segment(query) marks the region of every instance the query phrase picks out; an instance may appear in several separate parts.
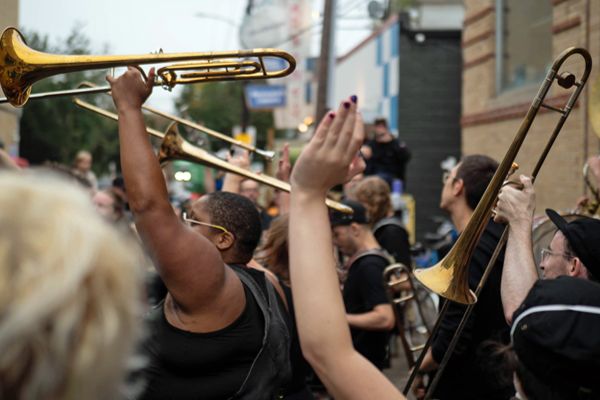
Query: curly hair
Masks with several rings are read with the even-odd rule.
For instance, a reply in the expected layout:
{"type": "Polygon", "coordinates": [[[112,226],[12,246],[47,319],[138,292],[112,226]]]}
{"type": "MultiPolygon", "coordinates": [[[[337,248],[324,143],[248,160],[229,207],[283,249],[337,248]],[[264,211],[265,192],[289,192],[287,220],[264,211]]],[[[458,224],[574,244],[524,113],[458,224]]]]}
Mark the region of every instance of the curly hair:
{"type": "Polygon", "coordinates": [[[392,208],[389,185],[382,179],[376,176],[371,176],[366,178],[365,178],[357,184],[353,190],[352,195],[355,199],[364,205],[367,210],[368,218],[372,225],[386,217],[392,208]]]}
{"type": "Polygon", "coordinates": [[[37,177],[28,173],[0,174],[0,293],[0,398],[23,399],[40,398],[83,399],[103,399],[116,397],[142,326],[140,319],[143,309],[141,253],[133,239],[124,236],[97,215],[88,194],[71,183],[39,172],[37,177]]]}

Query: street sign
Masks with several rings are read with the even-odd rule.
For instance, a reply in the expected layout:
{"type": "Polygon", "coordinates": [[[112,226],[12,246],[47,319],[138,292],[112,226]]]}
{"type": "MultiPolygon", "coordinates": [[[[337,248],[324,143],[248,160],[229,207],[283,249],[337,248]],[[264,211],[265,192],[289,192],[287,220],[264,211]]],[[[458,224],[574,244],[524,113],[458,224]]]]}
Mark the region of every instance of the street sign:
{"type": "Polygon", "coordinates": [[[286,103],[286,85],[270,85],[248,84],[245,87],[245,95],[247,106],[251,109],[270,109],[282,107],[285,107],[286,103]]]}

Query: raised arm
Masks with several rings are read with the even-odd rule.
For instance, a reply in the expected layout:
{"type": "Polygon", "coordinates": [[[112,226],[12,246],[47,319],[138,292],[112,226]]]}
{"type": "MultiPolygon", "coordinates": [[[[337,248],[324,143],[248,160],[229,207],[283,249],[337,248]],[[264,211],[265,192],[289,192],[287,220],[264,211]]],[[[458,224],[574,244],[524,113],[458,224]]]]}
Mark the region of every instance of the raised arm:
{"type": "Polygon", "coordinates": [[[538,277],[532,250],[532,230],[533,216],[535,209],[535,194],[531,179],[525,176],[520,176],[521,182],[524,186],[522,191],[509,185],[503,187],[500,193],[496,207],[496,214],[494,221],[502,223],[508,223],[509,233],[505,254],[501,286],[501,297],[506,321],[511,325],[513,312],[519,307],[538,277]]]}
{"type": "Polygon", "coordinates": [[[182,224],[171,207],[165,182],[160,166],[151,146],[142,113],[141,106],[151,93],[155,70],[150,71],[148,80],[144,81],[138,69],[130,67],[120,78],[107,77],[112,89],[112,95],[119,114],[119,131],[121,164],[126,185],[130,207],[134,215],[136,226],[141,238],[155,261],[160,274],[175,301],[186,311],[204,305],[213,300],[223,287],[225,278],[224,267],[217,249],[203,236],[182,224]]]}
{"type": "MultiPolygon", "coordinates": [[[[224,175],[223,182],[222,191],[230,192],[239,194],[240,190],[240,184],[245,178],[239,175],[231,173],[227,173],[224,175]]],[[[231,164],[247,170],[251,169],[250,168],[250,156],[248,150],[242,149],[238,149],[234,156],[229,156],[227,161],[231,164]]]]}
{"type": "Polygon", "coordinates": [[[348,101],[342,104],[335,116],[331,113],[324,117],[311,141],[304,150],[293,169],[291,178],[292,188],[290,214],[290,268],[297,323],[303,353],[333,396],[338,399],[402,399],[403,397],[391,383],[369,362],[354,350],[351,339],[333,258],[332,239],[327,210],[324,202],[328,189],[343,182],[364,168],[364,162],[358,156],[358,151],[363,141],[364,133],[362,120],[356,111],[356,103],[348,101]]]}

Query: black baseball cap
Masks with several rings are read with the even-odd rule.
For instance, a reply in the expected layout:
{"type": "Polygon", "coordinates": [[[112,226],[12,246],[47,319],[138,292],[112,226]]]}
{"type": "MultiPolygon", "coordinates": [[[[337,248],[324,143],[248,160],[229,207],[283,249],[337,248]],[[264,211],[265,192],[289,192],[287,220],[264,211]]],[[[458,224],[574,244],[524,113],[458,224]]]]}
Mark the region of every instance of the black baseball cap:
{"type": "Polygon", "coordinates": [[[569,223],[555,211],[551,209],[546,209],[546,213],[550,219],[566,238],[576,257],[577,256],[596,280],[600,279],[600,220],[583,216],[569,223]]]}
{"type": "Polygon", "coordinates": [[[600,367],[600,284],[585,279],[566,276],[561,276],[555,279],[537,281],[530,291],[520,307],[513,315],[513,325],[511,331],[512,344],[520,363],[539,380],[547,386],[565,389],[572,393],[581,392],[594,394],[590,398],[598,398],[600,394],[600,381],[599,377],[600,367]]]}
{"type": "Polygon", "coordinates": [[[365,207],[361,203],[351,200],[342,200],[341,203],[349,207],[353,210],[353,214],[344,213],[333,209],[330,213],[330,222],[332,227],[344,225],[349,225],[354,222],[360,224],[367,224],[368,220],[367,213],[365,207]]]}

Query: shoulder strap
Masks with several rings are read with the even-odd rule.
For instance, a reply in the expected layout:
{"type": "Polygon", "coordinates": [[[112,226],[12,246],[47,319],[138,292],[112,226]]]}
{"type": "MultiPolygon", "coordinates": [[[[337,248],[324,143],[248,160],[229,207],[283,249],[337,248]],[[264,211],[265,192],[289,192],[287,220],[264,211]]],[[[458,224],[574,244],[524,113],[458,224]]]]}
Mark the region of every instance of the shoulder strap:
{"type": "Polygon", "coordinates": [[[392,256],[383,249],[379,248],[374,248],[376,249],[370,249],[362,252],[354,256],[348,260],[348,264],[346,265],[351,265],[359,259],[366,256],[373,255],[378,256],[384,259],[390,264],[394,263],[393,258],[392,256]]]}
{"type": "Polygon", "coordinates": [[[232,269],[236,272],[242,282],[250,291],[261,309],[264,319],[264,332],[261,347],[254,359],[242,384],[232,399],[255,399],[259,393],[270,398],[269,393],[277,392],[282,382],[286,382],[291,374],[291,368],[288,357],[289,351],[290,336],[288,322],[277,298],[278,294],[270,280],[264,277],[266,290],[261,287],[253,276],[243,267],[233,265],[232,269]]]}
{"type": "Polygon", "coordinates": [[[238,276],[244,285],[248,287],[262,312],[264,320],[264,328],[261,348],[255,357],[249,370],[242,384],[236,394],[232,397],[233,399],[238,398],[245,387],[265,347],[268,335],[268,328],[270,324],[270,314],[268,311],[268,300],[264,293],[249,273],[237,266],[231,266],[238,276]]]}

